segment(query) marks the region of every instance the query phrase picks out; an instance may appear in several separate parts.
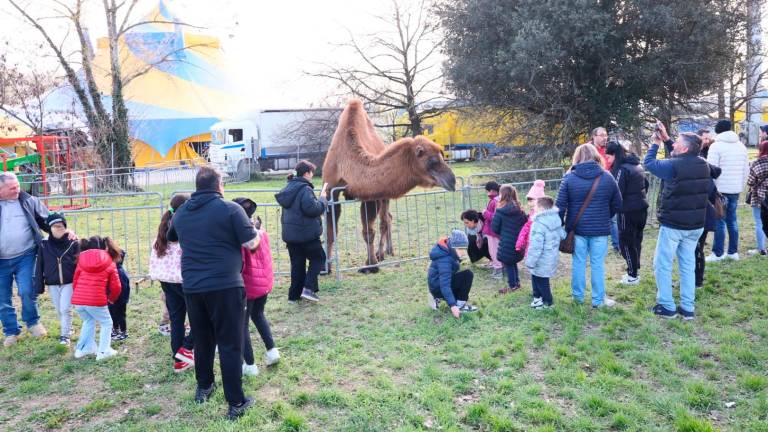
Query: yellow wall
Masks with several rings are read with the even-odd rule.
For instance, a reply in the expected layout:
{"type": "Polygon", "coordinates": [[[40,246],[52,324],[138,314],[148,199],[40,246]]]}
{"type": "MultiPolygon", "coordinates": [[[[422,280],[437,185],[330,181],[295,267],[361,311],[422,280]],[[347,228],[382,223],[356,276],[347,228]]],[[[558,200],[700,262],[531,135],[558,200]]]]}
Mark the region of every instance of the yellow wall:
{"type": "Polygon", "coordinates": [[[133,140],[133,157],[136,167],[156,166],[176,166],[182,160],[194,163],[204,163],[205,161],[201,156],[196,153],[189,142],[210,141],[211,137],[210,133],[205,133],[192,136],[176,143],[166,155],[162,155],[144,142],[139,140],[133,140]]]}
{"type": "MultiPolygon", "coordinates": [[[[449,111],[423,121],[424,130],[423,134],[441,146],[463,144],[476,144],[483,143],[504,144],[505,136],[509,125],[494,125],[495,116],[491,111],[479,109],[462,109],[460,110],[449,111]]],[[[513,140],[512,145],[524,145],[521,139],[513,140]]]]}

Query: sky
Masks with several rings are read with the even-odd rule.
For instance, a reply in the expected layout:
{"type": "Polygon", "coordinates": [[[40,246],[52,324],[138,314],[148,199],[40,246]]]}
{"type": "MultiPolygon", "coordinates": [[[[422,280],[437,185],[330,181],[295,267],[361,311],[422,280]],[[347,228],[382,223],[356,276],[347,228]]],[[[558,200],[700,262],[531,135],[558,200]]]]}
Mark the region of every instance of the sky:
{"type": "MultiPolygon", "coordinates": [[[[319,70],[321,62],[340,64],[354,63],[356,58],[334,45],[348,40],[348,31],[360,37],[370,33],[381,33],[384,29],[376,16],[387,13],[390,3],[385,0],[277,0],[220,0],[215,2],[199,0],[165,0],[170,10],[185,22],[203,27],[199,32],[219,37],[232,79],[238,89],[238,96],[249,100],[244,104],[253,108],[296,108],[317,105],[329,95],[334,93],[334,85],[328,81],[306,76],[305,71],[319,70]]],[[[0,43],[8,42],[25,61],[55,63],[52,59],[44,57],[45,49],[27,49],[38,46],[39,40],[35,32],[14,13],[7,4],[0,4],[0,43]]],[[[91,6],[87,11],[85,19],[92,39],[105,35],[104,17],[100,1],[88,0],[91,6]]],[[[40,16],[52,13],[50,0],[21,0],[40,16]]],[[[157,0],[141,0],[132,16],[137,20],[156,5],[157,0]]],[[[60,40],[66,34],[56,20],[46,20],[51,30],[60,40]]],[[[421,0],[400,0],[400,4],[410,8],[421,4],[421,0]]]]}

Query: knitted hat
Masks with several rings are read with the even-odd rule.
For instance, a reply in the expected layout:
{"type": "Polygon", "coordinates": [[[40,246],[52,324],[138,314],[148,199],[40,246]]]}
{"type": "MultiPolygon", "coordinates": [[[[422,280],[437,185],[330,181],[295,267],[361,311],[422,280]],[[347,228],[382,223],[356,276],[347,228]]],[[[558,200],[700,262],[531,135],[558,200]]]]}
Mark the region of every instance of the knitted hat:
{"type": "Polygon", "coordinates": [[[527,199],[537,199],[546,196],[544,192],[545,186],[545,182],[542,180],[535,180],[532,186],[526,196],[527,199]]]}
{"type": "Polygon", "coordinates": [[[241,206],[245,211],[248,218],[252,218],[252,217],[255,212],[257,208],[257,204],[252,200],[248,198],[244,197],[239,197],[232,200],[241,206]]]}
{"type": "Polygon", "coordinates": [[[468,238],[466,234],[462,231],[457,229],[452,230],[452,231],[448,241],[448,245],[452,248],[467,248],[469,244],[468,238]]]}
{"type": "Polygon", "coordinates": [[[54,212],[49,214],[46,220],[46,222],[49,228],[53,225],[57,223],[62,223],[66,229],[67,223],[65,218],[63,214],[57,213],[54,212]]]}
{"type": "Polygon", "coordinates": [[[730,121],[728,120],[719,120],[716,124],[714,130],[716,134],[719,134],[727,131],[731,131],[732,129],[732,125],[730,121]]]}

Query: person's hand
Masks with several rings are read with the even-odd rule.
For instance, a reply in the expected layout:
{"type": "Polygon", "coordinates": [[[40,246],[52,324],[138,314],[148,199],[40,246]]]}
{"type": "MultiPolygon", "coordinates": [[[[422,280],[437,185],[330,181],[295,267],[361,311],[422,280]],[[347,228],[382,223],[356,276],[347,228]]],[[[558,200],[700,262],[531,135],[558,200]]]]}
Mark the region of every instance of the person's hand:
{"type": "Polygon", "coordinates": [[[670,139],[665,126],[664,125],[661,121],[657,120],[657,124],[656,122],[659,138],[660,138],[662,142],[667,141],[670,139]]]}
{"type": "Polygon", "coordinates": [[[454,305],[454,306],[451,307],[451,312],[454,317],[458,319],[459,317],[460,319],[460,311],[458,307],[454,305]]]}
{"type": "Polygon", "coordinates": [[[663,144],[663,142],[660,136],[660,133],[658,132],[654,132],[652,136],[652,140],[655,144],[659,145],[663,144]]]}
{"type": "Polygon", "coordinates": [[[476,245],[478,249],[482,249],[483,245],[483,240],[480,238],[479,237],[476,241],[476,245]]]}
{"type": "Polygon", "coordinates": [[[72,231],[67,231],[67,238],[71,241],[78,241],[79,239],[77,235],[72,231]]]}

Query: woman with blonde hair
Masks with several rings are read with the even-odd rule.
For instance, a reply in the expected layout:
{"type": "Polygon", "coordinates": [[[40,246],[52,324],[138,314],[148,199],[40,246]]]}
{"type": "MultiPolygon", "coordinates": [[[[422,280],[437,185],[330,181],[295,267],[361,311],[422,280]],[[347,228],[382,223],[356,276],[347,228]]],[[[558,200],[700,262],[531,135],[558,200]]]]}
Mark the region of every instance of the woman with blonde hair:
{"type": "Polygon", "coordinates": [[[574,232],[575,245],[572,262],[572,294],[575,302],[583,304],[586,287],[586,276],[587,256],[591,269],[591,291],[593,309],[604,305],[611,306],[613,301],[605,297],[605,277],[604,264],[611,228],[611,218],[621,209],[622,201],[618,186],[612,175],[603,169],[603,159],[592,144],[583,144],[576,148],[572,160],[573,165],[563,179],[558,194],[556,203],[567,232],[574,232]]]}

